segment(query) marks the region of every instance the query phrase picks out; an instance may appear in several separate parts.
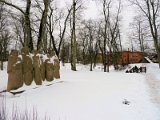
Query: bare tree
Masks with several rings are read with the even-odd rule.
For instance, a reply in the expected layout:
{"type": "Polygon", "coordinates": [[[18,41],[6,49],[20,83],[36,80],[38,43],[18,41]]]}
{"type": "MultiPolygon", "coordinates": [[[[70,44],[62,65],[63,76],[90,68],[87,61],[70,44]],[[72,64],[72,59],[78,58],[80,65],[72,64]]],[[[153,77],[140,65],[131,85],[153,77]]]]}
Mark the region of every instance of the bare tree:
{"type": "MultiPolygon", "coordinates": [[[[133,21],[130,26],[131,26],[131,31],[132,29],[130,36],[130,37],[132,40],[133,41],[136,43],[138,43],[138,45],[141,51],[142,57],[143,58],[144,58],[144,54],[145,46],[144,48],[145,44],[150,37],[148,33],[149,33],[149,27],[146,23],[146,22],[141,15],[137,15],[139,16],[135,16],[133,21]]],[[[145,59],[142,59],[142,63],[143,61],[145,59]]]]}
{"type": "Polygon", "coordinates": [[[119,24],[120,20],[121,6],[121,0],[119,0],[117,11],[116,16],[115,14],[115,18],[114,16],[112,20],[113,21],[109,20],[109,34],[110,38],[109,36],[110,46],[111,44],[110,49],[111,54],[112,52],[111,56],[112,58],[112,62],[113,64],[115,69],[118,69],[117,62],[117,61],[119,57],[117,53],[119,50],[118,43],[119,45],[118,41],[117,41],[120,35],[120,29],[119,24]]]}
{"type": "Polygon", "coordinates": [[[159,20],[160,16],[159,18],[160,6],[160,0],[140,0],[142,1],[136,0],[129,0],[132,4],[136,5],[144,15],[144,16],[147,20],[149,25],[151,35],[154,42],[154,44],[158,57],[159,69],[160,67],[160,49],[159,36],[158,32],[160,23],[159,24],[159,20]]]}
{"type": "MultiPolygon", "coordinates": [[[[55,9],[52,5],[51,7],[51,2],[49,5],[49,10],[48,21],[48,25],[47,23],[48,27],[48,31],[50,36],[50,43],[48,44],[50,44],[49,48],[50,50],[52,45],[53,47],[53,48],[57,56],[58,56],[58,50],[57,50],[55,38],[53,34],[54,32],[55,27],[57,24],[60,18],[60,16],[55,15],[54,12],[55,11],[57,10],[56,6],[55,9]]],[[[49,1],[52,2],[54,1],[49,1]]]]}
{"type": "Polygon", "coordinates": [[[64,39],[67,27],[67,25],[69,18],[70,15],[73,7],[72,6],[72,5],[67,8],[66,10],[58,9],[54,3],[55,6],[52,5],[53,0],[51,0],[49,6],[48,25],[47,23],[48,27],[48,30],[50,38],[50,44],[49,49],[51,49],[52,45],[55,52],[58,57],[60,56],[60,52],[62,47],[63,42],[64,44],[64,39]],[[58,38],[55,36],[58,36],[54,34],[55,31],[59,31],[58,38]],[[68,12],[65,12],[66,11],[68,12]]]}
{"type": "MultiPolygon", "coordinates": [[[[88,33],[86,29],[85,30],[85,25],[83,28],[82,26],[79,30],[79,34],[78,32],[79,36],[76,37],[79,37],[80,41],[80,45],[82,49],[82,55],[81,53],[82,57],[82,63],[85,64],[83,65],[88,64],[88,43],[89,45],[88,41],[89,43],[88,38],[88,33]]],[[[84,23],[81,24],[84,25],[84,23]]]]}
{"type": "Polygon", "coordinates": [[[73,16],[72,20],[73,18],[72,25],[72,30],[71,37],[72,35],[71,40],[71,70],[76,71],[76,43],[77,45],[76,40],[76,35],[75,26],[76,22],[75,24],[76,18],[76,4],[75,0],[73,0],[73,16]]]}
{"type": "Polygon", "coordinates": [[[0,56],[1,66],[1,70],[3,70],[3,62],[7,60],[8,56],[8,50],[7,52],[8,46],[10,42],[11,37],[9,31],[8,30],[4,30],[0,35],[0,56]]]}
{"type": "Polygon", "coordinates": [[[47,50],[47,40],[45,36],[47,30],[46,29],[47,23],[47,19],[49,7],[50,1],[48,0],[43,0],[44,6],[44,10],[43,10],[41,19],[40,24],[39,32],[37,44],[37,50],[41,50],[43,47],[43,49],[46,54],[47,50]]]}
{"type": "Polygon", "coordinates": [[[78,16],[81,16],[81,12],[83,9],[83,4],[82,0],[73,0],[72,3],[73,8],[72,11],[72,16],[70,18],[70,29],[71,37],[70,35],[71,41],[71,70],[76,71],[76,66],[77,58],[77,54],[76,56],[77,51],[75,50],[77,50],[77,46],[78,42],[77,44],[76,30],[76,26],[78,22],[78,20],[82,19],[78,16]]]}
{"type": "Polygon", "coordinates": [[[12,7],[16,9],[22,13],[24,17],[24,21],[25,25],[24,23],[25,27],[24,32],[24,37],[25,39],[24,40],[25,46],[29,48],[31,52],[33,50],[33,46],[32,33],[31,28],[30,15],[31,1],[32,0],[26,0],[26,9],[24,10],[20,8],[20,7],[13,4],[4,0],[0,0],[0,2],[12,7]]]}
{"type": "MultiPolygon", "coordinates": [[[[68,13],[64,21],[62,32],[60,28],[60,33],[59,37],[60,35],[60,40],[58,50],[58,57],[60,52],[60,51],[62,44],[62,43],[64,40],[64,38],[67,26],[67,21],[69,20],[69,16],[70,16],[72,9],[72,5],[70,9],[68,9],[68,13]]],[[[61,25],[60,24],[60,26],[61,26],[61,25]]]]}
{"type": "MultiPolygon", "coordinates": [[[[81,23],[84,23],[80,26],[84,26],[81,31],[81,35],[82,41],[83,53],[82,51],[83,55],[83,59],[85,60],[86,59],[85,57],[89,58],[88,59],[87,62],[90,63],[90,71],[94,70],[93,69],[93,64],[95,60],[96,50],[96,41],[95,39],[96,35],[95,37],[96,26],[95,22],[93,20],[89,20],[85,21],[85,20],[81,23]]],[[[85,61],[84,62],[85,64],[85,61]]]]}
{"type": "Polygon", "coordinates": [[[64,66],[64,64],[69,62],[70,58],[70,52],[69,54],[70,49],[70,45],[67,41],[66,43],[63,39],[62,46],[62,47],[60,55],[61,60],[63,64],[64,66]]]}
{"type": "Polygon", "coordinates": [[[0,67],[2,71],[3,69],[3,61],[7,60],[7,56],[8,58],[7,53],[7,49],[9,44],[10,36],[9,32],[7,28],[7,16],[5,15],[6,13],[6,11],[4,7],[4,4],[0,4],[0,56],[1,66],[0,67]]]}
{"type": "MultiPolygon", "coordinates": [[[[102,0],[103,8],[103,14],[104,18],[103,19],[103,23],[100,23],[99,25],[99,29],[98,34],[101,34],[101,39],[99,39],[99,46],[102,54],[102,58],[104,67],[104,72],[109,72],[109,57],[111,57],[110,59],[114,65],[116,70],[117,66],[117,52],[119,47],[117,46],[121,46],[120,35],[120,29],[119,24],[120,20],[121,4],[121,0],[119,0],[119,2],[116,13],[112,13],[111,6],[112,1],[110,0],[102,0]],[[103,42],[102,40],[103,38],[103,42]]],[[[115,12],[115,9],[114,10],[115,12]]]]}
{"type": "MultiPolygon", "coordinates": [[[[104,37],[103,50],[101,47],[101,51],[103,51],[102,54],[104,68],[104,72],[106,72],[106,61],[107,57],[106,59],[106,53],[108,53],[106,49],[107,39],[107,31],[109,23],[110,11],[111,0],[107,1],[108,0],[103,0],[103,11],[104,19],[105,23],[104,21],[105,26],[103,36],[104,37]]],[[[107,72],[109,72],[109,62],[107,65],[107,72]]]]}
{"type": "Polygon", "coordinates": [[[16,43],[14,48],[17,49],[24,47],[25,47],[24,38],[25,40],[24,35],[24,28],[25,30],[24,23],[24,19],[23,15],[21,15],[15,14],[10,11],[9,10],[8,15],[11,19],[10,22],[10,26],[12,26],[13,30],[14,34],[13,32],[14,36],[13,37],[15,38],[12,38],[16,40],[16,43]]]}

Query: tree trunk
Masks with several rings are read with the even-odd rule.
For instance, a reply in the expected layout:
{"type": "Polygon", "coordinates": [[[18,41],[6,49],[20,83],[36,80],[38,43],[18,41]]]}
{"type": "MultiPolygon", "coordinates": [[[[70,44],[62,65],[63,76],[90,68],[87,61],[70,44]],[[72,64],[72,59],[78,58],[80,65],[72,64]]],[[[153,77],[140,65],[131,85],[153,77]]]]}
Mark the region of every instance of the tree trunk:
{"type": "Polygon", "coordinates": [[[32,33],[31,30],[30,15],[31,1],[32,0],[27,0],[26,9],[25,14],[24,12],[25,22],[25,34],[24,32],[25,36],[25,47],[28,47],[31,52],[33,49],[32,33]]]}
{"type": "Polygon", "coordinates": [[[1,70],[3,70],[3,60],[1,60],[1,70]]]}
{"type": "Polygon", "coordinates": [[[159,66],[160,69],[160,49],[157,41],[159,40],[155,40],[156,38],[154,40],[154,42],[155,46],[158,58],[157,57],[159,66]]]}
{"type": "Polygon", "coordinates": [[[92,56],[91,58],[90,69],[90,71],[93,71],[93,65],[92,56]]]}
{"type": "Polygon", "coordinates": [[[103,3],[103,12],[105,24],[104,32],[104,36],[103,51],[102,58],[103,58],[104,72],[109,72],[109,68],[108,70],[109,67],[106,67],[110,65],[108,64],[106,64],[106,58],[107,60],[106,56],[107,58],[106,52],[107,52],[106,48],[107,40],[107,29],[109,21],[110,13],[109,15],[110,9],[110,5],[111,1],[108,2],[108,4],[106,0],[104,0],[103,3]]]}
{"type": "Polygon", "coordinates": [[[76,8],[76,4],[75,0],[73,0],[73,23],[72,36],[71,49],[72,47],[71,52],[71,57],[72,55],[71,60],[71,70],[76,71],[76,39],[75,26],[75,16],[76,8]]]}
{"type": "Polygon", "coordinates": [[[157,22],[159,19],[159,12],[160,8],[159,4],[159,0],[144,0],[142,1],[140,2],[137,0],[136,1],[134,0],[133,1],[131,0],[131,3],[132,3],[139,7],[142,12],[146,17],[149,24],[151,35],[154,42],[154,44],[158,57],[159,69],[160,67],[160,54],[159,43],[158,39],[159,40],[158,30],[159,24],[157,22]],[[142,4],[140,3],[142,2],[142,4]]]}
{"type": "MultiPolygon", "coordinates": [[[[2,49],[0,49],[1,50],[0,53],[0,63],[1,61],[0,66],[1,70],[3,70],[3,58],[2,49]]],[[[0,48],[2,48],[1,45],[0,48]]]]}
{"type": "Polygon", "coordinates": [[[25,12],[19,7],[15,5],[4,0],[0,0],[0,2],[5,3],[5,4],[14,8],[18,10],[24,15],[24,19],[25,23],[23,24],[25,24],[24,37],[25,47],[28,47],[31,52],[33,49],[33,45],[32,34],[30,20],[30,12],[31,4],[31,0],[26,0],[27,4],[26,3],[26,8],[25,12]]]}
{"type": "Polygon", "coordinates": [[[37,50],[41,50],[43,48],[44,51],[47,52],[47,40],[45,36],[46,32],[47,17],[48,13],[49,4],[49,0],[43,0],[44,4],[44,6],[45,6],[43,11],[41,20],[40,24],[39,33],[37,44],[37,50]]]}
{"type": "Polygon", "coordinates": [[[72,9],[72,6],[68,11],[68,13],[65,19],[64,23],[63,32],[62,30],[62,35],[60,35],[60,40],[58,49],[57,53],[59,54],[56,56],[59,56],[61,47],[62,45],[65,34],[67,26],[67,22],[71,13],[72,9]]]}

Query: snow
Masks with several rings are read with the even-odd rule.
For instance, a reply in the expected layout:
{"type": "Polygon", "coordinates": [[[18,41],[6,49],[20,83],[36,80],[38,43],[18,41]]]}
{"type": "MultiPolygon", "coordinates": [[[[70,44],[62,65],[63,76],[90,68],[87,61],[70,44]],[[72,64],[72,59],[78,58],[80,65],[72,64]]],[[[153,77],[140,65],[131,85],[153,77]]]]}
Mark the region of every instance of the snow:
{"type": "Polygon", "coordinates": [[[153,63],[148,57],[144,57],[149,63],[153,63]]]}
{"type": "MultiPolygon", "coordinates": [[[[147,67],[147,73],[125,73],[125,70],[121,71],[114,71],[112,67],[110,73],[104,73],[101,65],[96,66],[93,72],[89,71],[89,66],[77,65],[77,71],[70,71],[70,64],[65,64],[65,66],[61,66],[61,70],[60,71],[61,75],[61,79],[56,79],[50,83],[46,82],[41,86],[37,86],[32,82],[32,86],[28,87],[24,86],[19,89],[26,89],[26,91],[20,94],[15,95],[15,96],[9,93],[1,94],[0,98],[1,100],[1,96],[5,96],[8,111],[12,111],[13,104],[16,104],[21,111],[27,108],[31,110],[35,107],[39,115],[42,119],[46,114],[52,120],[160,120],[160,107],[158,101],[153,99],[157,99],[160,92],[159,88],[156,86],[153,87],[152,84],[160,83],[160,78],[158,65],[153,63],[149,64],[143,64],[143,65],[147,67]],[[150,77],[153,80],[150,83],[150,77]],[[127,100],[128,104],[124,104],[127,100]],[[36,87],[39,88],[32,89],[36,87]]],[[[7,75],[6,70],[0,72],[0,90],[6,89],[7,81],[7,75]]],[[[138,66],[142,66],[141,64],[135,64],[138,66]]],[[[135,65],[129,65],[134,67],[135,65]]]]}
{"type": "Polygon", "coordinates": [[[160,109],[160,73],[159,75],[160,71],[160,70],[157,64],[151,63],[153,64],[148,64],[148,71],[147,69],[148,73],[146,76],[146,79],[148,83],[148,85],[150,88],[151,93],[150,94],[152,98],[152,100],[151,98],[152,102],[156,103],[160,109]]]}

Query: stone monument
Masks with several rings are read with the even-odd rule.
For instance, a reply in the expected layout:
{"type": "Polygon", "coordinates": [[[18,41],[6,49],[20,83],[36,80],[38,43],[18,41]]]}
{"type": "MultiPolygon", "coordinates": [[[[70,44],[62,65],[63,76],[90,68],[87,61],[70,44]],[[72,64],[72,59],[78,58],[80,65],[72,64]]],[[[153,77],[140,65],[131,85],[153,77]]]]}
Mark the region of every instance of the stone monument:
{"type": "Polygon", "coordinates": [[[29,54],[29,49],[27,48],[22,48],[21,50],[23,67],[23,78],[25,85],[29,86],[29,84],[30,86],[33,80],[33,67],[32,60],[29,54]]]}
{"type": "Polygon", "coordinates": [[[33,58],[32,56],[33,61],[34,75],[34,80],[36,84],[37,85],[42,85],[42,77],[40,67],[41,64],[40,57],[37,50],[34,50],[33,53],[33,58]]]}
{"type": "Polygon", "coordinates": [[[7,68],[8,78],[7,91],[14,90],[19,88],[23,86],[23,82],[22,67],[22,61],[21,57],[18,56],[18,51],[16,50],[12,50],[9,56],[8,60],[8,64],[7,68]]]}

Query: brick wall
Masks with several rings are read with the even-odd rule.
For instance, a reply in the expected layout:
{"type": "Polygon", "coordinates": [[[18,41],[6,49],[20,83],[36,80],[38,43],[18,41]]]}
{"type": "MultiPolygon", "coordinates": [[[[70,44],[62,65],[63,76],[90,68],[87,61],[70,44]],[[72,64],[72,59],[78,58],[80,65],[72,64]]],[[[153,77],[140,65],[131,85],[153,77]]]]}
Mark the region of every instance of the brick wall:
{"type": "MultiPolygon", "coordinates": [[[[117,52],[118,57],[117,64],[121,64],[119,65],[125,64],[136,63],[140,63],[142,59],[142,57],[141,52],[133,52],[127,51],[123,51],[121,52],[117,52]]],[[[100,52],[97,56],[96,61],[98,63],[102,63],[102,55],[100,52]]],[[[107,58],[109,58],[109,64],[113,64],[111,62],[111,55],[107,55],[107,58]]],[[[106,62],[107,64],[107,61],[106,62]]]]}

